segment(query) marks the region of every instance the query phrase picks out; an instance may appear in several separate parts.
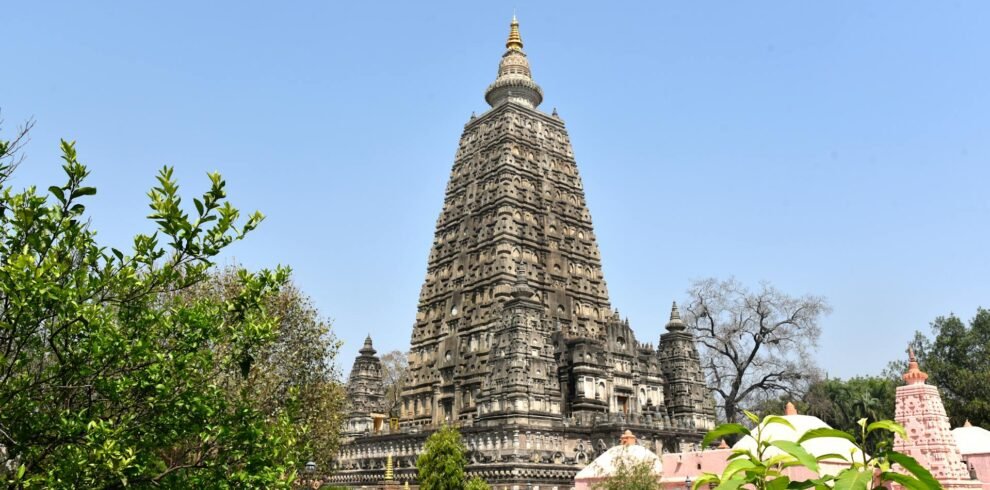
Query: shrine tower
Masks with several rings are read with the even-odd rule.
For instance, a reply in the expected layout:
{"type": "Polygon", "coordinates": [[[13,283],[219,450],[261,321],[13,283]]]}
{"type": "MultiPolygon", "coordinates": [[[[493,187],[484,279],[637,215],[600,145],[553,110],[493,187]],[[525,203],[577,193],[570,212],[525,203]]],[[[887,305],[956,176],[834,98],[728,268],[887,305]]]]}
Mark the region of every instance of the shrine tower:
{"type": "Polygon", "coordinates": [[[905,440],[895,435],[894,450],[913,457],[935,477],[947,489],[979,489],[983,488],[980,482],[971,478],[969,470],[963,462],[957,443],[951,431],[950,424],[937,388],[924,382],[929,376],[920,369],[913,350],[909,350],[909,366],[907,372],[902,376],[907,384],[896,388],[895,403],[895,420],[906,429],[909,439],[905,440]]]}

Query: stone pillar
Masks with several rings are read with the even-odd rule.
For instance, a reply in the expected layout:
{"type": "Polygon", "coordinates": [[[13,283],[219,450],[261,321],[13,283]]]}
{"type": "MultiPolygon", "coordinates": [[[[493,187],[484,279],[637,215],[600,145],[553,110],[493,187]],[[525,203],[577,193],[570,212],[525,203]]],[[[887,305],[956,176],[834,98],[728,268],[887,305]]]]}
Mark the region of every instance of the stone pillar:
{"type": "Polygon", "coordinates": [[[433,394],[431,402],[431,408],[432,422],[434,426],[438,426],[442,425],[443,421],[443,415],[440,409],[440,397],[441,389],[439,385],[434,385],[433,390],[433,394]]]}

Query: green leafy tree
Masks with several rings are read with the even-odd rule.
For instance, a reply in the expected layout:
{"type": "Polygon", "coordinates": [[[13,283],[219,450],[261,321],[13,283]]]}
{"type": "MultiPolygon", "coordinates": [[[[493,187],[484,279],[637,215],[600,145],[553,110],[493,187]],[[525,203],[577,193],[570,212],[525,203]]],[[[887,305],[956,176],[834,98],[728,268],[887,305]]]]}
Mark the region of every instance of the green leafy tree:
{"type": "MultiPolygon", "coordinates": [[[[932,339],[918,332],[911,344],[915,351],[922,369],[929,374],[928,383],[938,387],[952,425],[960,426],[967,420],[976,425],[990,429],[990,310],[979,308],[967,326],[958,316],[939,317],[931,323],[932,339]]],[[[897,360],[888,366],[887,375],[898,378],[907,369],[906,360],[897,360]]]]}
{"type": "Polygon", "coordinates": [[[465,469],[467,462],[466,455],[466,449],[462,443],[460,433],[455,427],[445,426],[436,431],[427,438],[423,452],[417,459],[417,465],[420,488],[424,490],[463,490],[466,480],[465,469]]]}
{"type": "MultiPolygon", "coordinates": [[[[858,422],[862,419],[875,420],[893,419],[894,413],[896,383],[892,379],[881,376],[859,376],[847,380],[835,379],[816,380],[800,398],[794,399],[787,397],[771,400],[759,405],[759,409],[762,413],[775,414],[783,414],[787,402],[792,400],[800,413],[816,416],[832,427],[844,431],[853,436],[859,435],[861,429],[858,422]]],[[[867,452],[872,452],[880,440],[881,432],[874,432],[866,442],[867,452]]]]}
{"type": "Polygon", "coordinates": [[[237,271],[238,293],[225,298],[200,297],[190,300],[176,293],[206,281],[217,254],[258,226],[263,217],[256,212],[242,222],[239,211],[227,201],[224,180],[217,174],[209,174],[210,188],[192,202],[194,210],[186,211],[170,168],[163,169],[149,195],[154,233],[136,235],[128,252],[100,245],[86,215],[85,201],[97,190],[84,184],[89,171],[78,159],[74,143],[61,142],[65,183],[40,192],[34,186],[17,192],[6,183],[16,159],[8,142],[0,144],[0,431],[0,479],[14,487],[75,488],[115,488],[123,486],[158,486],[166,488],[258,488],[289,487],[300,463],[297,389],[289,388],[285,402],[273,408],[258,402],[258,385],[249,380],[277,334],[278,321],[267,311],[266,302],[287,280],[288,270],[237,271]]]}
{"type": "Polygon", "coordinates": [[[660,476],[654,473],[653,465],[650,461],[636,462],[631,462],[624,458],[620,457],[615,459],[616,463],[613,474],[604,480],[593,485],[594,490],[658,490],[663,488],[660,482],[660,476]]]}
{"type": "Polygon", "coordinates": [[[464,490],[490,490],[491,487],[483,480],[480,477],[474,476],[465,483],[464,490]]]}
{"type": "MultiPolygon", "coordinates": [[[[297,450],[320,468],[329,468],[338,447],[345,395],[335,360],[341,343],[331,331],[329,321],[321,317],[309,298],[289,280],[277,292],[266,297],[263,305],[267,313],[278,320],[278,328],[272,341],[260,347],[254,361],[254,367],[248,376],[228,376],[218,373],[228,391],[235,393],[249,386],[257,404],[264,411],[274,413],[284,409],[288,400],[298,404],[291,421],[302,429],[297,440],[297,450]]],[[[209,279],[181,293],[188,301],[211,297],[229,300],[243,293],[243,288],[238,278],[238,267],[228,266],[212,274],[209,279]]]]}

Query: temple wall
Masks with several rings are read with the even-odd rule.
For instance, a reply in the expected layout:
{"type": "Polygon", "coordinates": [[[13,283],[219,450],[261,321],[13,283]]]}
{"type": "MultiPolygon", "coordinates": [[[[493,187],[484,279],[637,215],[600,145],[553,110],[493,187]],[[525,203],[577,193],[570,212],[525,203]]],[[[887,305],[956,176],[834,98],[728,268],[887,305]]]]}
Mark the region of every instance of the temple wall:
{"type": "Polygon", "coordinates": [[[990,453],[985,453],[981,454],[971,454],[963,455],[963,458],[967,464],[975,470],[975,473],[978,478],[983,484],[983,490],[990,490],[990,453]]]}

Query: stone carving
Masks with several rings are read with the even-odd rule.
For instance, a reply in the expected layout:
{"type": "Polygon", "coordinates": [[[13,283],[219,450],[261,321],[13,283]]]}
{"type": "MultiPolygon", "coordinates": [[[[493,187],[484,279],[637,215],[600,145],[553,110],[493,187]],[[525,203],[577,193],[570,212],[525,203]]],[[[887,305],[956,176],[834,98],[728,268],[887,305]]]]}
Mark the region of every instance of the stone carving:
{"type": "Polygon", "coordinates": [[[970,472],[962,459],[960,452],[950,428],[949,422],[937,388],[924,382],[929,375],[921,371],[912,350],[910,354],[908,371],[902,376],[907,384],[896,388],[895,420],[905,428],[911,440],[907,441],[895,435],[894,449],[913,457],[923,466],[929,469],[933,476],[947,489],[979,489],[984,487],[979,481],[971,478],[970,472]]]}
{"type": "MultiPolygon", "coordinates": [[[[374,480],[373,472],[356,470],[366,460],[382,461],[388,453],[416,455],[431,430],[443,424],[457,424],[470,451],[470,472],[498,484],[528,483],[566,486],[593,455],[616,444],[624,430],[631,429],[641,436],[643,444],[658,453],[698,442],[714,422],[714,407],[703,379],[693,336],[680,325],[675,306],[659,349],[637,341],[628,321],[611,307],[591,219],[567,131],[559,115],[538,111],[543,92],[533,79],[515,19],[496,79],[485,94],[492,109],[469,120],[460,139],[436,228],[411,337],[408,376],[401,399],[399,428],[377,436],[355,438],[342,448],[334,483],[351,484],[374,480]]],[[[414,468],[397,468],[395,478],[415,480],[414,468]]]]}
{"type": "Polygon", "coordinates": [[[348,416],[343,432],[345,439],[352,436],[382,431],[385,417],[383,413],[385,396],[384,391],[382,365],[372,344],[370,334],[366,339],[362,348],[352,367],[347,386],[347,403],[348,416]]]}

